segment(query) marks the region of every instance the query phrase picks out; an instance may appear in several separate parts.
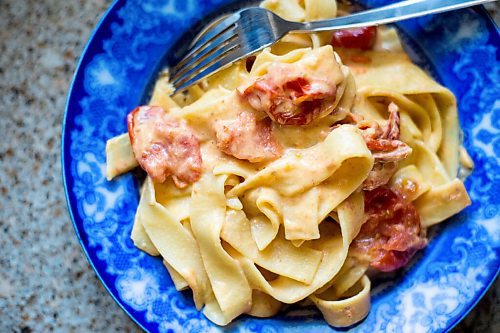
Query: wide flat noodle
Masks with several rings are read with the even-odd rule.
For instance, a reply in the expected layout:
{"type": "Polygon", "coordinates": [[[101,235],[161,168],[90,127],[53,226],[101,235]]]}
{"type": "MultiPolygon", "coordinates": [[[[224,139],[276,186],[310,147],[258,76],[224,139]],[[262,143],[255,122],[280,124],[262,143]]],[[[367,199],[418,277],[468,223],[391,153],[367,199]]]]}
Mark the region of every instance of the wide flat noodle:
{"type": "Polygon", "coordinates": [[[192,199],[190,213],[192,230],[198,243],[206,272],[208,276],[220,310],[229,321],[239,315],[248,311],[251,307],[252,291],[238,262],[231,258],[223,248],[219,238],[225,218],[226,202],[224,191],[225,176],[214,176],[207,173],[193,186],[192,199]]]}
{"type": "Polygon", "coordinates": [[[210,291],[210,287],[209,283],[198,248],[198,244],[189,231],[162,206],[156,202],[153,183],[151,179],[147,177],[143,194],[143,198],[147,204],[140,206],[137,215],[152,242],[163,258],[189,285],[193,292],[195,303],[198,309],[204,304],[207,295],[210,291]]]}
{"type": "Polygon", "coordinates": [[[305,18],[305,12],[304,8],[300,5],[299,0],[275,1],[277,0],[264,0],[260,6],[267,9],[272,11],[287,20],[294,21],[303,21],[305,18]]]}
{"type": "Polygon", "coordinates": [[[246,192],[243,199],[244,208],[250,218],[252,238],[253,238],[259,250],[264,250],[276,236],[278,232],[280,224],[282,223],[283,209],[282,201],[278,192],[272,188],[262,187],[257,189],[246,192]]]}
{"type": "Polygon", "coordinates": [[[288,240],[307,240],[318,239],[320,236],[318,224],[320,220],[318,217],[319,207],[319,193],[317,188],[313,188],[305,192],[292,197],[284,198],[283,220],[285,231],[285,238],[288,240]]]}
{"type": "Polygon", "coordinates": [[[413,141],[412,154],[409,158],[401,162],[401,166],[414,165],[422,175],[426,175],[426,181],[432,185],[437,186],[447,183],[451,180],[448,175],[438,156],[427,147],[424,142],[418,140],[413,141]]]}
{"type": "Polygon", "coordinates": [[[256,173],[259,170],[249,162],[241,160],[227,158],[225,159],[219,159],[213,169],[213,175],[221,175],[225,174],[229,176],[230,175],[234,175],[239,176],[245,179],[256,173]]]}
{"type": "Polygon", "coordinates": [[[389,184],[390,187],[405,195],[405,199],[411,202],[415,200],[425,193],[430,189],[430,185],[429,185],[415,165],[409,165],[399,169],[393,176],[389,184]]]}
{"type": "Polygon", "coordinates": [[[186,289],[190,286],[189,285],[185,279],[166,261],[163,261],[164,264],[166,268],[167,269],[176,289],[176,290],[181,291],[186,289]]]}
{"type": "Polygon", "coordinates": [[[205,83],[203,85],[204,91],[209,91],[213,89],[223,88],[229,90],[233,90],[243,83],[248,78],[248,74],[246,70],[246,65],[244,61],[242,61],[234,64],[228,68],[222,70],[207,78],[205,83]]]}
{"type": "Polygon", "coordinates": [[[237,97],[235,92],[221,88],[217,88],[209,91],[202,95],[198,100],[191,104],[187,105],[181,109],[175,110],[171,110],[171,114],[176,117],[185,119],[189,125],[195,132],[198,139],[203,142],[214,138],[214,133],[211,125],[215,120],[237,118],[238,110],[232,106],[236,103],[235,97],[236,99],[237,97]]]}
{"type": "Polygon", "coordinates": [[[370,281],[367,276],[363,276],[359,282],[359,287],[356,287],[360,291],[355,290],[353,296],[340,300],[333,300],[323,299],[315,295],[309,297],[322,313],[326,321],[331,325],[335,327],[345,327],[350,326],[366,317],[370,309],[370,281]]]}
{"type": "Polygon", "coordinates": [[[269,317],[274,315],[281,309],[282,303],[278,301],[271,296],[264,293],[258,290],[253,290],[252,297],[252,308],[246,313],[252,316],[266,318],[264,317],[269,317]]]}
{"type": "Polygon", "coordinates": [[[158,184],[154,184],[155,191],[156,197],[156,201],[168,210],[169,212],[176,220],[181,221],[189,219],[189,212],[191,201],[191,197],[192,187],[189,186],[185,188],[180,189],[176,186],[171,178],[168,178],[164,183],[158,184]]]}
{"type": "Polygon", "coordinates": [[[257,56],[251,70],[250,75],[254,77],[258,77],[263,75],[267,73],[267,68],[270,64],[274,62],[287,63],[293,63],[298,61],[306,55],[312,49],[308,48],[295,49],[282,55],[275,54],[268,48],[266,48],[257,56]]]}
{"type": "Polygon", "coordinates": [[[433,188],[415,200],[414,204],[419,214],[422,227],[426,228],[442,221],[456,214],[472,203],[471,202],[464,185],[458,178],[450,182],[433,188]]]}
{"type": "MultiPolygon", "coordinates": [[[[274,12],[285,19],[293,21],[304,22],[333,18],[337,16],[337,2],[334,0],[289,0],[285,1],[267,0],[261,3],[261,7],[263,7],[274,12]]],[[[300,47],[309,46],[313,46],[316,48],[329,43],[331,39],[331,32],[321,32],[309,34],[292,33],[288,34],[273,46],[273,52],[282,53],[284,49],[289,51],[300,47]]]]}
{"type": "Polygon", "coordinates": [[[159,78],[155,84],[151,98],[148,104],[154,106],[161,106],[165,110],[170,110],[174,108],[180,108],[180,106],[170,97],[170,93],[174,90],[172,86],[169,81],[168,73],[162,72],[159,78]]]}
{"type": "Polygon", "coordinates": [[[135,246],[147,253],[153,256],[157,256],[160,254],[158,250],[153,243],[147,233],[142,223],[142,216],[139,212],[149,208],[150,202],[145,194],[145,190],[147,189],[147,186],[142,186],[140,200],[134,220],[134,222],[131,233],[131,238],[135,246]]]}
{"type": "Polygon", "coordinates": [[[310,21],[321,20],[336,17],[337,15],[337,5],[336,1],[328,1],[322,0],[324,1],[312,0],[304,0],[305,14],[305,20],[310,21]]]}
{"type": "Polygon", "coordinates": [[[107,180],[111,180],[115,177],[131,170],[138,166],[138,163],[133,153],[128,132],[108,140],[106,144],[106,176],[107,180]]]}
{"type": "MultiPolygon", "coordinates": [[[[301,249],[306,246],[311,249],[323,252],[323,258],[314,277],[313,281],[309,284],[302,283],[284,276],[280,276],[271,281],[267,281],[260,271],[256,267],[254,261],[241,254],[236,250],[228,250],[232,257],[239,260],[251,285],[255,289],[260,290],[280,301],[284,303],[294,303],[305,298],[329,282],[339,271],[343,265],[346,258],[349,246],[352,240],[357,234],[364,220],[363,195],[360,193],[354,193],[343,203],[338,208],[340,220],[339,226],[334,222],[331,221],[320,224],[320,229],[321,239],[310,241],[301,245],[301,249]]],[[[238,244],[238,240],[227,239],[228,243],[238,244]]],[[[244,238],[249,237],[241,234],[240,237],[244,238]]]]}
{"type": "Polygon", "coordinates": [[[359,281],[366,272],[368,267],[368,262],[362,262],[354,258],[348,256],[341,269],[335,277],[324,286],[313,294],[318,295],[322,298],[334,300],[340,298],[351,288],[359,281]]]}
{"type": "MultiPolygon", "coordinates": [[[[354,126],[346,125],[333,130],[324,141],[310,148],[299,150],[289,149],[282,158],[271,163],[262,170],[229,191],[227,196],[236,196],[250,189],[260,186],[272,187],[285,196],[293,196],[320,184],[333,175],[342,165],[346,161],[352,158],[357,159],[358,164],[370,170],[373,163],[373,158],[359,132],[354,126]]],[[[366,177],[367,173],[359,175],[360,184],[366,177]]]]}
{"type": "Polygon", "coordinates": [[[226,218],[221,236],[227,242],[235,249],[258,265],[272,272],[306,284],[310,284],[316,273],[323,256],[321,252],[307,247],[298,248],[294,246],[289,242],[285,240],[282,233],[278,235],[270,245],[263,251],[259,250],[250,235],[250,223],[242,211],[229,210],[226,214],[226,218]],[[300,265],[301,269],[295,269],[300,265]]]}

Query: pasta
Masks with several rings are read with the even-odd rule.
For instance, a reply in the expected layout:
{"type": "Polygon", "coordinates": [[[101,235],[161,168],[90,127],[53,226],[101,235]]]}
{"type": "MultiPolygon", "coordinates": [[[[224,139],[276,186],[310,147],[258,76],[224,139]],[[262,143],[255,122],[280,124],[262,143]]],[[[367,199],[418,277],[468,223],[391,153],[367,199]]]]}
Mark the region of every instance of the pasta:
{"type": "MultiPolygon", "coordinates": [[[[135,246],[153,256],[161,256],[177,290],[192,289],[195,306],[217,325],[226,325],[243,313],[258,317],[273,316],[285,304],[307,301],[317,306],[329,324],[338,327],[350,326],[362,320],[370,310],[370,272],[395,270],[407,264],[413,255],[427,244],[426,229],[463,210],[471,202],[461,179],[457,178],[462,160],[471,161],[460,144],[456,102],[452,92],[437,83],[409,60],[394,29],[384,27],[306,35],[290,34],[273,46],[206,79],[186,92],[170,96],[168,73],[160,75],[149,104],[136,109],[127,116],[129,132],[109,140],[106,147],[107,163],[106,174],[109,180],[138,166],[147,172],[131,235],[135,246]]],[[[333,0],[265,0],[262,5],[287,19],[305,21],[329,18],[346,11],[333,0]]]]}

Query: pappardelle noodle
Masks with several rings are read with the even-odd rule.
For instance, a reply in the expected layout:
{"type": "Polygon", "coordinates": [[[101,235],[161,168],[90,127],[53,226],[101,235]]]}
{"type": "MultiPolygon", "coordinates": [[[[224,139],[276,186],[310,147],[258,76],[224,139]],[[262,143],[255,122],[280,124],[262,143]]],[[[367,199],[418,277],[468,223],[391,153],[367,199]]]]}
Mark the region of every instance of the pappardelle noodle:
{"type": "MultiPolygon", "coordinates": [[[[143,185],[131,237],[137,247],[153,256],[161,256],[177,290],[191,288],[196,306],[210,321],[225,326],[242,313],[264,318],[276,314],[285,303],[315,304],[331,326],[344,327],[359,322],[368,314],[370,306],[370,281],[366,272],[391,271],[404,267],[416,252],[427,245],[426,229],[463,210],[470,202],[463,183],[457,176],[459,169],[472,169],[472,162],[460,144],[456,102],[452,93],[411,62],[393,28],[372,27],[307,35],[289,34],[274,46],[217,73],[182,93],[172,96],[167,71],[158,79],[149,104],[135,109],[127,116],[128,132],[109,140],[106,147],[108,180],[139,166],[148,173],[143,185]]],[[[261,5],[290,20],[309,21],[330,18],[346,13],[334,0],[266,0],[261,5]]]]}

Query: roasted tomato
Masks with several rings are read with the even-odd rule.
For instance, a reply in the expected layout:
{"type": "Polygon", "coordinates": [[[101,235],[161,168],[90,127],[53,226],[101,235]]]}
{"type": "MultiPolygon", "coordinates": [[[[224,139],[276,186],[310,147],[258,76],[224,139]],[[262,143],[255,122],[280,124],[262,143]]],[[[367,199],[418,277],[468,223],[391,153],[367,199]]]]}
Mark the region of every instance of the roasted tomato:
{"type": "Polygon", "coordinates": [[[383,129],[377,122],[366,120],[361,115],[350,113],[345,117],[342,123],[355,124],[360,130],[369,150],[371,151],[375,161],[374,166],[363,185],[363,190],[372,190],[383,185],[387,184],[390,179],[397,169],[397,163],[409,156],[412,150],[408,145],[399,139],[400,135],[400,122],[397,105],[391,102],[388,106],[389,118],[386,125],[383,129]]]}
{"type": "Polygon", "coordinates": [[[370,27],[365,27],[346,29],[334,31],[332,38],[331,44],[336,47],[350,48],[357,49],[368,50],[373,48],[375,41],[377,33],[377,28],[374,26],[370,27]]]}
{"type": "Polygon", "coordinates": [[[372,152],[376,162],[381,163],[396,162],[405,159],[413,150],[405,143],[399,140],[400,134],[398,108],[395,103],[390,103],[388,107],[389,116],[388,123],[384,129],[380,128],[376,122],[372,128],[359,126],[363,133],[363,136],[367,144],[368,149],[372,152]]]}
{"type": "Polygon", "coordinates": [[[336,93],[336,88],[323,83],[310,82],[305,78],[299,77],[283,82],[277,82],[276,76],[266,75],[258,80],[244,91],[242,95],[255,110],[263,111],[267,113],[272,120],[280,124],[289,125],[307,125],[315,119],[319,117],[324,110],[335,101],[336,93]]]}
{"type": "Polygon", "coordinates": [[[380,187],[370,191],[365,191],[365,213],[368,219],[363,225],[358,235],[353,241],[351,245],[351,250],[353,254],[366,258],[370,261],[370,265],[377,270],[387,272],[395,270],[407,264],[414,254],[427,245],[427,241],[421,231],[419,216],[415,208],[410,202],[406,202],[401,195],[386,187],[380,187]]]}
{"type": "Polygon", "coordinates": [[[405,143],[399,140],[379,139],[367,141],[367,147],[372,153],[376,161],[384,163],[393,162],[397,162],[406,158],[413,150],[405,143]]]}
{"type": "Polygon", "coordinates": [[[333,58],[327,58],[323,64],[318,64],[320,56],[312,56],[303,59],[296,63],[272,63],[267,69],[267,73],[256,79],[253,83],[238,90],[241,98],[249,103],[252,108],[258,111],[267,113],[274,122],[285,125],[307,125],[315,119],[327,115],[333,111],[337,93],[336,76],[334,72],[339,70],[333,58]],[[332,71],[332,75],[321,71],[332,71]],[[310,68],[314,67],[316,72],[310,68]]]}
{"type": "Polygon", "coordinates": [[[259,162],[273,160],[281,156],[282,152],[282,148],[276,141],[272,133],[271,120],[268,118],[258,121],[252,113],[244,111],[238,115],[237,119],[231,120],[223,120],[217,121],[215,125],[217,146],[222,152],[240,159],[245,159],[251,162],[259,162]]]}
{"type": "Polygon", "coordinates": [[[363,190],[372,190],[379,187],[387,184],[397,170],[397,162],[386,162],[388,163],[375,162],[373,167],[365,181],[363,183],[363,190]]]}
{"type": "Polygon", "coordinates": [[[241,100],[246,102],[255,110],[267,114],[271,120],[282,125],[307,125],[314,120],[335,112],[337,93],[337,88],[345,78],[345,74],[331,47],[322,47],[314,49],[303,56],[298,60],[290,63],[277,61],[273,61],[264,67],[259,67],[266,74],[256,77],[252,76],[240,86],[237,90],[241,100]]]}
{"type": "Polygon", "coordinates": [[[160,106],[141,106],[129,113],[127,117],[128,130],[134,154],[139,164],[155,182],[164,182],[171,174],[175,183],[178,187],[183,187],[200,179],[202,162],[199,142],[193,132],[184,121],[170,116],[160,106]]]}

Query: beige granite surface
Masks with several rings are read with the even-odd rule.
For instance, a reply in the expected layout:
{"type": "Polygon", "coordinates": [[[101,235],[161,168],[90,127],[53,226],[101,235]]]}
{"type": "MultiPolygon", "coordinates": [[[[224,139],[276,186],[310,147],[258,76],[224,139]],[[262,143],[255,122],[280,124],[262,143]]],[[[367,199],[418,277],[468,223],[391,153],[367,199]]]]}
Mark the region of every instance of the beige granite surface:
{"type": "MultiPolygon", "coordinates": [[[[43,1],[15,0],[0,0],[0,132],[2,136],[0,143],[0,332],[139,332],[138,328],[114,302],[97,279],[80,248],[67,212],[61,180],[60,157],[60,137],[62,116],[69,84],[78,58],[93,28],[109,4],[110,0],[47,0],[43,1]]],[[[456,328],[456,332],[493,332],[493,324],[500,325],[498,296],[500,285],[498,281],[471,314],[456,328]]]]}
{"type": "Polygon", "coordinates": [[[0,332],[140,332],[138,328],[108,295],[88,263],[78,243],[67,211],[61,179],[60,152],[61,123],[68,89],[77,60],[95,24],[111,1],[90,0],[51,0],[47,1],[11,0],[0,0],[0,132],[3,136],[0,145],[0,332]]]}

